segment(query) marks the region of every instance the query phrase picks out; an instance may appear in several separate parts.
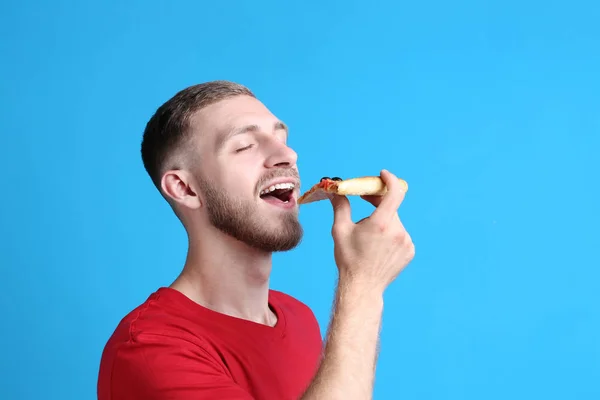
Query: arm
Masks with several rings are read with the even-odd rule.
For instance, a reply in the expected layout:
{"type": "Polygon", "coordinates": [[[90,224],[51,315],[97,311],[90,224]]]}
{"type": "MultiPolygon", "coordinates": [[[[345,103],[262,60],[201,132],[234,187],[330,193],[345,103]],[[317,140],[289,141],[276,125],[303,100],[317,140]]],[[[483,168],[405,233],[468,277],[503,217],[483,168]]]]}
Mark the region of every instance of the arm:
{"type": "Polygon", "coordinates": [[[372,395],[375,368],[377,356],[379,334],[383,307],[383,297],[381,293],[362,290],[361,286],[341,281],[336,292],[333,315],[327,337],[323,360],[315,378],[301,400],[324,399],[370,399],[372,395]]]}
{"type": "Polygon", "coordinates": [[[388,189],[386,196],[362,197],[377,207],[372,215],[355,224],[352,220],[349,200],[343,196],[335,196],[331,199],[334,210],[334,222],[332,231],[335,247],[335,257],[340,276],[335,298],[334,311],[326,343],[323,360],[313,381],[301,400],[325,399],[329,400],[366,399],[372,398],[380,328],[383,309],[383,296],[385,289],[414,257],[414,244],[400,221],[397,210],[404,198],[404,189],[392,174],[382,170],[382,178],[388,189]]]}

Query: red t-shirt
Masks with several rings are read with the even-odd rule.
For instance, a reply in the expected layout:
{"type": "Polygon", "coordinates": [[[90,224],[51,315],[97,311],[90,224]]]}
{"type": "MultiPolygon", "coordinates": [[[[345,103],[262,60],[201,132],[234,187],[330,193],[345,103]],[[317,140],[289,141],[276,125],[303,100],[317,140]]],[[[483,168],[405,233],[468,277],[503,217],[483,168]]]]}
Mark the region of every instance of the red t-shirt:
{"type": "Polygon", "coordinates": [[[276,325],[271,327],[218,313],[201,306],[174,289],[160,288],[121,321],[103,351],[98,380],[98,400],[189,400],[212,399],[251,400],[276,400],[297,399],[306,389],[317,370],[322,350],[322,341],[318,324],[311,310],[296,299],[277,291],[270,290],[269,303],[278,318],[276,325]]]}

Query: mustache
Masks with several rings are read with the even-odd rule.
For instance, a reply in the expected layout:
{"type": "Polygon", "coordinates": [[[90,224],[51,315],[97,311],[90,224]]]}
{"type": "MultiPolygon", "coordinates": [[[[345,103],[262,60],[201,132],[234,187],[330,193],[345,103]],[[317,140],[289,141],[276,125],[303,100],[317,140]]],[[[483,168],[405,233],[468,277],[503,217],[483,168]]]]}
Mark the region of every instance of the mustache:
{"type": "Polygon", "coordinates": [[[293,178],[295,182],[296,187],[299,188],[300,186],[300,179],[299,174],[297,170],[293,168],[281,168],[275,169],[270,171],[263,176],[261,178],[257,184],[256,190],[260,191],[263,186],[270,181],[274,179],[282,177],[285,178],[293,178]]]}

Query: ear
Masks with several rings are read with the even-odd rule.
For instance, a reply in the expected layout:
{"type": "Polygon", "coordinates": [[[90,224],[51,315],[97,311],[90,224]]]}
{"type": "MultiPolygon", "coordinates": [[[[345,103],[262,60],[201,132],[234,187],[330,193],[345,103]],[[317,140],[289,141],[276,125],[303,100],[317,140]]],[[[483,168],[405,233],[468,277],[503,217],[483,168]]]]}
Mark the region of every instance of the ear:
{"type": "Polygon", "coordinates": [[[201,207],[202,203],[198,194],[194,189],[194,181],[193,176],[186,171],[182,170],[170,170],[163,174],[161,181],[161,187],[164,194],[174,202],[184,207],[195,209],[201,207]]]}

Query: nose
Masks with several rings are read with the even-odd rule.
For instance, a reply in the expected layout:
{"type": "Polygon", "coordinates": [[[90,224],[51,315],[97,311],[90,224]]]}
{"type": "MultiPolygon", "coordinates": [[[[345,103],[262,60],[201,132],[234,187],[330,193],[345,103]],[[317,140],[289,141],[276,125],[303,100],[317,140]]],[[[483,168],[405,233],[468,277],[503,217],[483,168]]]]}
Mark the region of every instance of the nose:
{"type": "Polygon", "coordinates": [[[296,152],[291,148],[285,144],[279,141],[275,141],[270,148],[269,154],[265,161],[265,165],[267,168],[280,167],[294,167],[296,164],[298,158],[296,152]]]}

